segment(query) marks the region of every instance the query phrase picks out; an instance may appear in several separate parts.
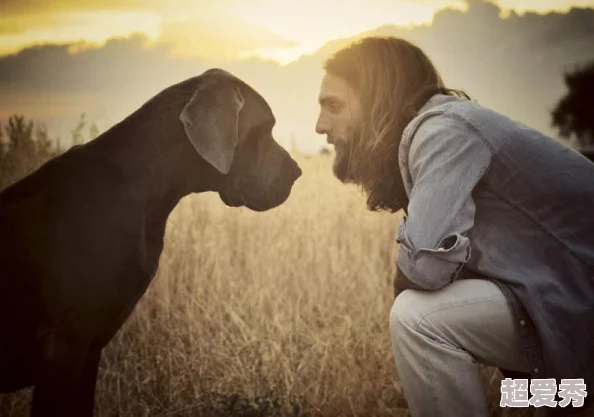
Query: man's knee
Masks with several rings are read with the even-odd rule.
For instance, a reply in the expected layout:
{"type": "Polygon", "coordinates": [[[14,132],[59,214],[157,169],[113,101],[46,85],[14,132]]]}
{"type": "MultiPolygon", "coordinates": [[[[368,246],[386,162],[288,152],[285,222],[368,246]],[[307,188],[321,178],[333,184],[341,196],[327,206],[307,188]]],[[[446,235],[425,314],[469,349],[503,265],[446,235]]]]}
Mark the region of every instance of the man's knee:
{"type": "Polygon", "coordinates": [[[422,291],[409,289],[404,291],[398,295],[394,302],[390,312],[390,330],[392,338],[395,342],[401,339],[401,336],[406,333],[416,332],[424,316],[425,306],[422,299],[422,291]]]}

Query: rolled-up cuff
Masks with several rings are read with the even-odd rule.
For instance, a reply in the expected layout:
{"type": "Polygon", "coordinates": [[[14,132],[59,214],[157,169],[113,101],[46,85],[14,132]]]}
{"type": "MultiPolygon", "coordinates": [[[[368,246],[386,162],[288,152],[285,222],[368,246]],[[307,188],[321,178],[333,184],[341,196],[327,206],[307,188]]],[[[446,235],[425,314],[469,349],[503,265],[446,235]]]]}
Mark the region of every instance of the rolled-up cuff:
{"type": "Polygon", "coordinates": [[[436,290],[454,281],[464,265],[470,258],[470,242],[468,238],[458,233],[453,233],[446,236],[440,241],[436,248],[422,248],[416,249],[409,239],[406,229],[406,221],[404,217],[398,229],[397,241],[399,245],[397,260],[397,265],[409,280],[428,290],[436,290]]]}

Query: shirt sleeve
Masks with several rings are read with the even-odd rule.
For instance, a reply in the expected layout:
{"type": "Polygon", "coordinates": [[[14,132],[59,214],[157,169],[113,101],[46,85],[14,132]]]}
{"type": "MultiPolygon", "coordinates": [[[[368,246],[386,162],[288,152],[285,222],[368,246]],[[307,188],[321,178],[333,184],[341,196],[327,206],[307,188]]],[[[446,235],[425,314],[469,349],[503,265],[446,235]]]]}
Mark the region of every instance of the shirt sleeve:
{"type": "Polygon", "coordinates": [[[478,132],[463,119],[447,113],[431,117],[420,124],[415,133],[408,157],[412,187],[409,198],[408,216],[403,218],[398,228],[397,237],[398,246],[397,265],[410,281],[427,290],[436,290],[454,281],[462,268],[470,258],[470,232],[474,224],[475,204],[472,193],[490,165],[492,152],[478,132]]]}

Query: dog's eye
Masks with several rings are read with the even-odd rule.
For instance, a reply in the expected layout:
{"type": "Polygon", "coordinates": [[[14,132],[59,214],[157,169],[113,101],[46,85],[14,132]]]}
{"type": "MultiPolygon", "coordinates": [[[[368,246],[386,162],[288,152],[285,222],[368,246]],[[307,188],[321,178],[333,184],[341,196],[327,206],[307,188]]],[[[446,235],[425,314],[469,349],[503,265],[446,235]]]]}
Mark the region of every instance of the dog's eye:
{"type": "Polygon", "coordinates": [[[243,147],[253,149],[255,150],[257,148],[259,141],[262,136],[262,131],[258,129],[252,129],[248,134],[248,135],[242,146],[243,147]]]}
{"type": "Polygon", "coordinates": [[[266,125],[259,125],[251,130],[250,134],[250,138],[258,138],[263,136],[268,135],[271,133],[271,127],[266,125]]]}

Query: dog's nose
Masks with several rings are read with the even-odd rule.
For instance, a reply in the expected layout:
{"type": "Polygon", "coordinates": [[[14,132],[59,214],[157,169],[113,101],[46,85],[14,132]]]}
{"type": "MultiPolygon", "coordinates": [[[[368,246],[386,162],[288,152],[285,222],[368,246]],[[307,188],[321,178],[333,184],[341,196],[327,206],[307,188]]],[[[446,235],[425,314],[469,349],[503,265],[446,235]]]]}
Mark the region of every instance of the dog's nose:
{"type": "Polygon", "coordinates": [[[298,178],[302,175],[302,171],[298,165],[293,159],[289,158],[287,158],[283,163],[282,169],[284,174],[283,176],[288,179],[295,180],[298,178]]]}

